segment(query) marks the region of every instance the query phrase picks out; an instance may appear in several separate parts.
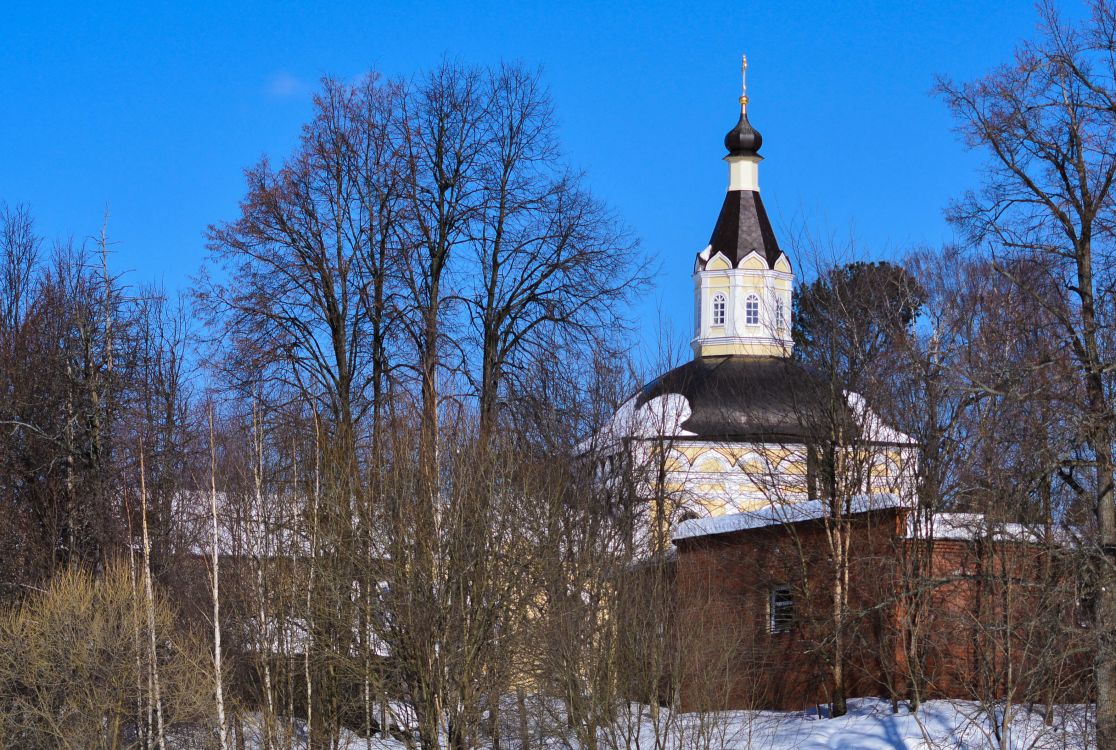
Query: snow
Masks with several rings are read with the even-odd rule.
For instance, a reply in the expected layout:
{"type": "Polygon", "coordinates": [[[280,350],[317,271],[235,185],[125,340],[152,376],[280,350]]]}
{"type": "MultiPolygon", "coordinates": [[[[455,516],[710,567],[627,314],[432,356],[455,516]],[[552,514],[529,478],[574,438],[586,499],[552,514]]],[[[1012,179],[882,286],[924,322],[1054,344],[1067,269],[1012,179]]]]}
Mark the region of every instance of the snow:
{"type": "MultiPolygon", "coordinates": [[[[898,713],[892,713],[890,702],[879,699],[850,699],[848,715],[837,718],[827,718],[815,711],[793,712],[747,711],[726,712],[715,716],[682,715],[666,748],[698,747],[695,738],[698,734],[713,738],[710,749],[738,750],[763,748],[773,750],[820,750],[833,748],[871,750],[928,750],[932,748],[987,748],[999,746],[991,719],[1002,708],[961,701],[928,701],[913,715],[902,704],[898,713]]],[[[1040,707],[1032,714],[1019,705],[1006,747],[1040,750],[1059,748],[1085,748],[1085,711],[1080,707],[1059,708],[1052,726],[1044,726],[1040,707]]],[[[641,731],[641,747],[653,747],[654,727],[647,721],[641,731]]]]}
{"type": "MultiPolygon", "coordinates": [[[[616,412],[598,432],[578,447],[583,454],[594,450],[606,453],[613,451],[626,439],[653,439],[695,437],[695,433],[681,428],[693,412],[687,397],[677,393],[667,393],[648,400],[640,406],[636,406],[642,394],[638,392],[620,406],[616,412]]],[[[875,443],[899,445],[914,445],[915,441],[911,437],[888,426],[871,410],[862,396],[854,392],[846,392],[847,403],[870,441],[875,443]]]]}
{"type": "MultiPolygon", "coordinates": [[[[260,498],[229,494],[220,490],[217,494],[218,518],[217,542],[219,555],[256,558],[285,557],[305,557],[310,555],[310,540],[305,532],[302,517],[306,504],[305,496],[295,493],[267,494],[260,498]]],[[[188,553],[200,557],[212,556],[213,535],[210,492],[183,491],[172,496],[172,513],[180,536],[189,541],[188,553]]]]}
{"type": "MultiPolygon", "coordinates": [[[[994,727],[1002,715],[1003,706],[944,700],[928,701],[914,714],[903,704],[893,714],[890,703],[879,698],[850,699],[846,716],[830,718],[814,709],[796,712],[738,711],[698,714],[673,714],[663,709],[657,723],[651,722],[649,707],[633,703],[620,713],[613,725],[601,730],[601,750],[652,748],[664,750],[924,750],[943,748],[966,750],[1001,747],[994,727]]],[[[1088,741],[1091,718],[1084,706],[1056,706],[1050,727],[1043,723],[1043,707],[1015,706],[1005,747],[1015,750],[1085,750],[1094,746],[1088,741]]],[[[399,739],[374,737],[370,742],[346,730],[340,738],[339,750],[371,747],[380,750],[403,750],[405,746],[399,739]]],[[[573,738],[534,736],[531,746],[536,748],[576,750],[573,738]]],[[[305,749],[305,726],[294,721],[285,727],[293,750],[305,749]]],[[[245,750],[261,750],[258,716],[245,727],[245,750]]],[[[505,734],[501,746],[507,750],[519,750],[519,739],[505,734]]]]}
{"type": "MultiPolygon", "coordinates": [[[[687,520],[679,524],[673,536],[674,540],[760,528],[777,525],[821,519],[829,515],[829,503],[820,499],[800,502],[772,504],[756,510],[732,514],[687,520]]],[[[887,493],[852,496],[842,508],[846,515],[903,507],[905,502],[896,495],[887,493]]]]}
{"type": "Polygon", "coordinates": [[[675,437],[696,436],[693,432],[685,430],[680,426],[691,417],[692,410],[688,400],[682,394],[670,393],[658,396],[637,407],[641,394],[637,393],[622,404],[604,426],[590,439],[578,446],[581,453],[597,452],[606,454],[617,451],[625,440],[634,438],[653,439],[675,437]]]}
{"type": "Polygon", "coordinates": [[[1010,541],[1032,543],[1040,543],[1043,538],[1042,525],[1030,526],[1018,523],[999,523],[989,522],[983,514],[943,512],[934,514],[931,518],[929,528],[919,528],[919,522],[925,527],[925,519],[918,519],[913,515],[908,518],[906,535],[908,539],[919,537],[947,540],[969,541],[984,538],[991,537],[998,541],[1010,541]]]}
{"type": "MultiPolygon", "coordinates": [[[[983,514],[971,513],[939,512],[932,515],[929,520],[910,514],[907,519],[905,539],[928,538],[943,540],[969,541],[990,537],[998,541],[1039,544],[1044,539],[1042,526],[1016,523],[990,523],[983,514]]],[[[688,520],[680,523],[673,535],[674,540],[727,533],[820,519],[829,515],[828,501],[810,500],[811,501],[776,503],[751,511],[688,520]]],[[[897,496],[889,492],[853,496],[842,510],[847,515],[910,506],[897,496]]]]}
{"type": "Polygon", "coordinates": [[[855,392],[845,391],[846,401],[853,413],[856,423],[860,425],[865,436],[870,442],[912,446],[917,443],[912,437],[896,430],[889,426],[870,408],[862,395],[855,392]]]}

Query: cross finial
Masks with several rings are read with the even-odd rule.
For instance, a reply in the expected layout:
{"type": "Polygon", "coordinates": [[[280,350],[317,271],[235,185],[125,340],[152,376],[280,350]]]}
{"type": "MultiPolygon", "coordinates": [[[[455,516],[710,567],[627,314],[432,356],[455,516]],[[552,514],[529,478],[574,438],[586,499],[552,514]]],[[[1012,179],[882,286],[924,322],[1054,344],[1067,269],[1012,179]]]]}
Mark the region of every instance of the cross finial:
{"type": "Polygon", "coordinates": [[[746,82],[747,60],[746,55],[742,55],[741,70],[742,85],[741,94],[739,101],[741,106],[741,112],[744,113],[748,102],[748,98],[746,92],[746,82]]]}

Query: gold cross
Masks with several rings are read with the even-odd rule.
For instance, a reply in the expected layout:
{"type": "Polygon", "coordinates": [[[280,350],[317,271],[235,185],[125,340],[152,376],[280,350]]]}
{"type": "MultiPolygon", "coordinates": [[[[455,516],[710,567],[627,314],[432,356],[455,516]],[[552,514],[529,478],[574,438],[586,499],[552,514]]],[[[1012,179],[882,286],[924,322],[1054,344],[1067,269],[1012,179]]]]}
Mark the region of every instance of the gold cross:
{"type": "Polygon", "coordinates": [[[742,113],[744,112],[749,99],[746,94],[746,80],[747,60],[746,55],[742,55],[741,71],[742,81],[742,92],[739,100],[742,113]]]}

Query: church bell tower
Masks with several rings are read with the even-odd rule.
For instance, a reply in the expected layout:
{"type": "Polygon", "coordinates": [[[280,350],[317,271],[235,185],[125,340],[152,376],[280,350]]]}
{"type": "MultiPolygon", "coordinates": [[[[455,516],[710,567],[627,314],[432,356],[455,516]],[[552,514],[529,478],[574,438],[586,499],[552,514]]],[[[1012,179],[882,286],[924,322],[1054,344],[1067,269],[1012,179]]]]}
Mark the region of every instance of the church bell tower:
{"type": "Polygon", "coordinates": [[[746,75],[747,63],[745,57],[742,61],[742,87],[739,122],[723,139],[728,152],[724,158],[729,168],[728,190],[708,245],[697,256],[693,272],[695,303],[695,333],[692,344],[696,358],[734,355],[788,357],[793,347],[790,323],[793,274],[789,259],[780,249],[760,196],[758,175],[762,137],[750,124],[747,114],[746,75]]]}

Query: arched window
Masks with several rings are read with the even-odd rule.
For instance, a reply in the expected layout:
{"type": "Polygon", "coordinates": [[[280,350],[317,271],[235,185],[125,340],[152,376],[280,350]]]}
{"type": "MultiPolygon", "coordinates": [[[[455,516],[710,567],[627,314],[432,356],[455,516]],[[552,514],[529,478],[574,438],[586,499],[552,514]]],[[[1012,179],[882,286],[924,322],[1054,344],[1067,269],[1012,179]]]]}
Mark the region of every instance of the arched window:
{"type": "Polygon", "coordinates": [[[760,309],[760,301],[758,296],[754,294],[750,294],[746,299],[745,304],[745,321],[746,325],[751,326],[759,325],[760,309]]]}
{"type": "Polygon", "coordinates": [[[701,517],[696,512],[687,509],[680,512],[677,523],[681,523],[692,520],[695,520],[701,517]]]}
{"type": "Polygon", "coordinates": [[[776,329],[781,332],[785,330],[787,326],[785,306],[784,300],[780,296],[776,300],[775,317],[776,325],[776,329]]]}
{"type": "Polygon", "coordinates": [[[714,296],[712,306],[712,325],[717,326],[721,326],[725,325],[726,309],[726,297],[722,294],[718,294],[714,296]]]}

